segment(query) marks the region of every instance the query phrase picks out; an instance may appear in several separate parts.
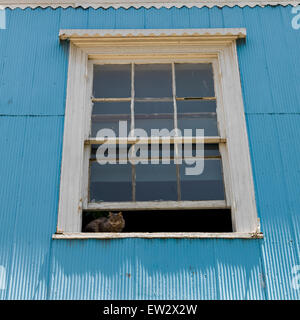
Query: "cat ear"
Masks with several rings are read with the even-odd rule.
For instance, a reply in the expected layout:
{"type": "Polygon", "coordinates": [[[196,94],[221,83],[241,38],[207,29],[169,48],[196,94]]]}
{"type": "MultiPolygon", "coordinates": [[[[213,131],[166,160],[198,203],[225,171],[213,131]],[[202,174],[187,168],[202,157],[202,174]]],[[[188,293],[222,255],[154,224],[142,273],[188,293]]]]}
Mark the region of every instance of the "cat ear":
{"type": "Polygon", "coordinates": [[[113,216],[113,213],[111,212],[110,211],[108,216],[111,217],[113,216]]]}
{"type": "Polygon", "coordinates": [[[118,216],[122,216],[122,212],[120,212],[119,211],[118,216]]]}

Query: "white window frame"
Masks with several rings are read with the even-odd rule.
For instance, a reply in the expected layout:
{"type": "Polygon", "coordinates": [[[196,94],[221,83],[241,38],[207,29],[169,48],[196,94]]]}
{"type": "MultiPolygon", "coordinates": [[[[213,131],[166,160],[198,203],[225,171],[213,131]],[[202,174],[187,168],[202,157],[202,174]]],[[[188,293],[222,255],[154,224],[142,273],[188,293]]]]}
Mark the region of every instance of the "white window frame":
{"type": "Polygon", "coordinates": [[[246,37],[246,29],[240,29],[219,29],[123,30],[60,30],[60,41],[70,40],[66,105],[63,146],[57,231],[53,238],[92,238],[155,237],[194,238],[211,237],[234,238],[262,238],[257,214],[247,133],[236,48],[236,39],[246,37]],[[88,203],[88,166],[90,147],[94,140],[89,138],[92,107],[92,83],[94,63],[127,63],[146,63],[165,62],[200,62],[213,63],[215,91],[217,101],[217,115],[219,131],[219,137],[205,137],[206,141],[219,143],[223,169],[226,198],[224,201],[179,201],[143,202],[110,203],[96,204],[88,203]],[[81,233],[82,209],[96,209],[104,210],[125,210],[215,208],[231,208],[233,232],[225,233],[81,233]]]}

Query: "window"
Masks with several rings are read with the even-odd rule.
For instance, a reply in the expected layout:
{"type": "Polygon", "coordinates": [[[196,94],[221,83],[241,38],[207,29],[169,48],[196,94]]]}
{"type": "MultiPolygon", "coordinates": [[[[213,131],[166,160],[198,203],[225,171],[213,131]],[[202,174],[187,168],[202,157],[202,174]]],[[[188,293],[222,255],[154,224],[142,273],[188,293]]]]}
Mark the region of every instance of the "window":
{"type": "Polygon", "coordinates": [[[61,30],[60,40],[70,39],[70,51],[60,196],[57,232],[57,237],[87,237],[81,231],[84,225],[96,217],[104,215],[111,211],[122,211],[126,224],[123,234],[97,234],[92,237],[115,237],[136,236],[143,237],[182,236],[193,237],[210,236],[247,237],[259,236],[248,144],[244,115],[235,43],[236,39],[245,37],[245,29],[189,29],[181,30],[61,30]],[[152,221],[159,221],[159,226],[152,221]]]}
{"type": "Polygon", "coordinates": [[[126,64],[93,64],[93,106],[91,120],[90,138],[87,142],[97,141],[97,133],[109,129],[103,133],[117,137],[135,137],[142,132],[144,136],[151,138],[146,140],[147,144],[140,143],[132,144],[115,144],[104,143],[99,149],[99,144],[91,144],[89,179],[89,193],[88,203],[156,201],[215,200],[225,200],[222,172],[221,157],[218,144],[205,144],[204,165],[205,169],[202,174],[189,175],[185,173],[185,162],[174,164],[177,152],[187,154],[188,146],[194,153],[190,152],[189,160],[195,159],[196,144],[175,144],[173,139],[171,143],[160,144],[152,143],[151,137],[161,136],[162,140],[167,137],[176,136],[175,129],[179,129],[182,137],[184,130],[191,130],[195,132],[189,135],[195,138],[196,129],[203,128],[206,136],[215,136],[214,140],[218,140],[218,133],[216,113],[216,98],[214,92],[213,69],[211,63],[158,63],[126,64]],[[118,128],[123,124],[124,130],[118,128]],[[132,161],[128,161],[128,156],[132,161]]]}

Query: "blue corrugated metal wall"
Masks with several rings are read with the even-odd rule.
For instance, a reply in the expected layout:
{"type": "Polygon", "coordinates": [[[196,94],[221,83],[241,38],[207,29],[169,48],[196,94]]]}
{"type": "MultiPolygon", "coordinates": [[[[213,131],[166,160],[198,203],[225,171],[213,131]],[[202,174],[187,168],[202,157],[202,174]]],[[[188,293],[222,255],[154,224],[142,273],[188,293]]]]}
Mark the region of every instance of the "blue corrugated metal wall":
{"type": "Polygon", "coordinates": [[[292,288],[292,266],[299,264],[300,158],[300,75],[300,30],[291,29],[291,7],[269,7],[221,8],[123,9],[44,9],[6,10],[7,30],[0,30],[0,200],[0,266],[6,270],[4,282],[0,288],[0,299],[300,299],[299,291],[292,288]],[[265,238],[261,240],[193,239],[170,239],[68,240],[51,240],[56,228],[68,58],[68,46],[59,43],[58,34],[60,28],[217,28],[221,27],[247,27],[247,41],[238,45],[239,62],[255,183],[258,210],[265,238]]]}

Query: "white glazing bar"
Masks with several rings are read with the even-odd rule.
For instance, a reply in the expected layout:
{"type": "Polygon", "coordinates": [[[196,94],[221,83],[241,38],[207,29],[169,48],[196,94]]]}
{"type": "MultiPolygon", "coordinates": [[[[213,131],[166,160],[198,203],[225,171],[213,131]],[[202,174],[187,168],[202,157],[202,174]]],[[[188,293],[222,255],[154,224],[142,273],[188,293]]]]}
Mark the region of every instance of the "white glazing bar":
{"type": "MultiPolygon", "coordinates": [[[[95,137],[89,138],[85,140],[85,144],[101,144],[105,142],[112,144],[116,143],[119,144],[137,144],[135,143],[144,144],[155,143],[159,144],[170,143],[178,144],[182,143],[182,136],[176,137],[170,136],[172,137],[151,137],[153,138],[145,137],[114,138],[106,137],[95,137]]],[[[201,142],[207,144],[226,143],[226,139],[218,136],[194,137],[190,137],[186,136],[188,137],[184,137],[184,142],[188,143],[192,143],[201,142]]]]}
{"type": "MultiPolygon", "coordinates": [[[[201,209],[230,209],[225,200],[209,200],[205,201],[201,200],[202,201],[161,201],[123,202],[108,202],[92,203],[88,203],[87,210],[92,211],[96,210],[97,211],[117,210],[124,211],[134,211],[139,210],[143,211],[156,209],[161,210],[178,210],[201,209]]],[[[201,214],[202,210],[198,212],[201,214]]]]}
{"type": "Polygon", "coordinates": [[[130,98],[92,98],[92,102],[128,102],[132,100],[131,96],[130,98]]]}

